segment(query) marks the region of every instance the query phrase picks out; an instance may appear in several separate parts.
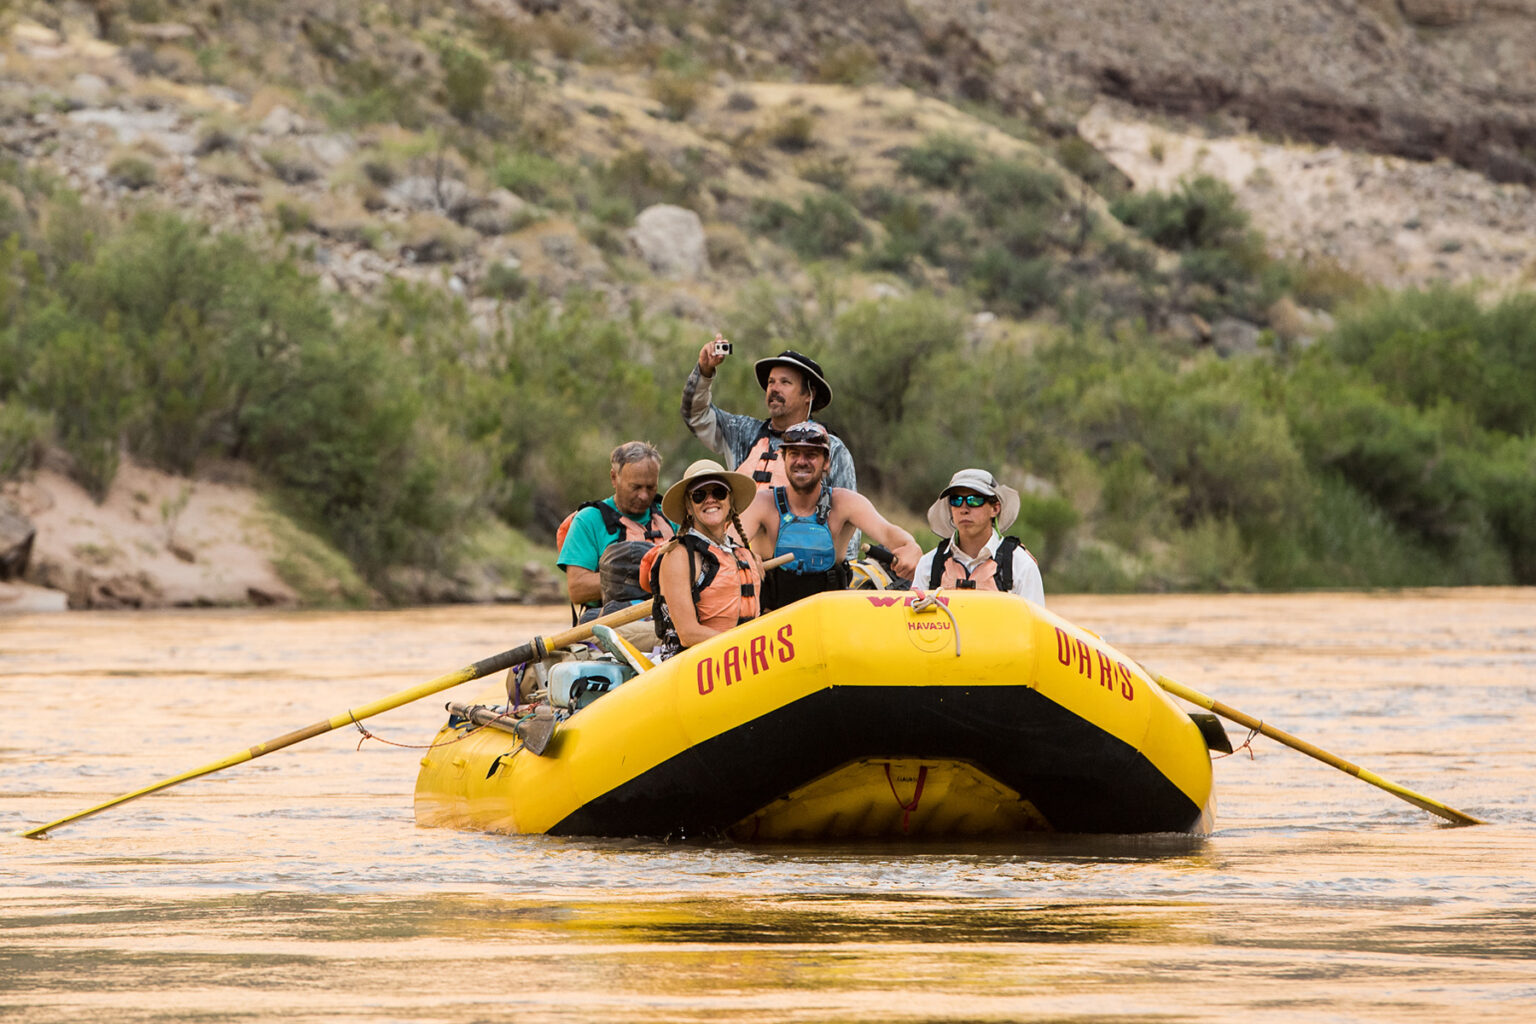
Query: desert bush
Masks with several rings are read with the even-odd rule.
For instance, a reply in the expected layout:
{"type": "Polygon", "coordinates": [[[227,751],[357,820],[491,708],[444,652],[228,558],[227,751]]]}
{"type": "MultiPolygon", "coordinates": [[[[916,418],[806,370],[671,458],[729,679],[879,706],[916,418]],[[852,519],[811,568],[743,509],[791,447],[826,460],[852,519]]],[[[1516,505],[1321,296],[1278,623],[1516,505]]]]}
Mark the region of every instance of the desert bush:
{"type": "Polygon", "coordinates": [[[868,233],[852,204],[836,193],[804,196],[799,210],[786,229],[786,240],[803,258],[810,259],[845,256],[851,247],[864,241],[868,233]]]}
{"type": "Polygon", "coordinates": [[[1507,438],[1497,443],[1479,470],[1479,486],[1486,515],[1494,535],[1507,552],[1512,581],[1524,585],[1536,584],[1536,437],[1528,436],[1521,438],[1507,438]]]}
{"type": "Polygon", "coordinates": [[[1057,267],[1056,261],[1044,256],[1022,257],[1002,246],[994,245],[987,248],[970,269],[970,278],[979,296],[998,311],[1026,316],[1050,304],[1055,294],[1054,279],[1057,267]]]}
{"type": "Polygon", "coordinates": [[[0,400],[0,480],[7,480],[25,476],[36,467],[45,446],[54,439],[54,426],[51,414],[26,405],[19,401],[11,402],[0,400]]]}
{"type": "Polygon", "coordinates": [[[1127,195],[1111,204],[1111,210],[1118,219],[1135,228],[1145,237],[1164,248],[1175,251],[1230,248],[1250,230],[1248,216],[1238,206],[1235,194],[1224,184],[1212,177],[1203,175],[1182,182],[1174,193],[1165,193],[1155,190],[1127,195]]]}
{"type": "Polygon", "coordinates": [[[1477,516],[1475,477],[1464,452],[1453,438],[1464,433],[1457,410],[1447,405],[1424,411],[1396,403],[1348,369],[1310,363],[1289,387],[1289,419],[1311,465],[1321,472],[1337,473],[1367,496],[1397,525],[1443,550],[1474,525],[1477,516]]]}
{"type": "Polygon", "coordinates": [[[1330,338],[1330,346],[1344,361],[1364,369],[1391,396],[1425,410],[1447,400],[1467,410],[1481,427],[1518,436],[1536,431],[1536,295],[1510,296],[1485,309],[1472,290],[1441,287],[1380,296],[1344,317],[1330,338]]]}
{"type": "Polygon", "coordinates": [[[802,258],[810,260],[846,256],[851,247],[866,240],[868,233],[858,212],[849,201],[837,194],[814,194],[803,197],[798,209],[778,200],[759,200],[754,203],[748,219],[748,227],[759,233],[769,235],[794,249],[802,258]]]}
{"type": "Polygon", "coordinates": [[[867,45],[861,42],[855,42],[824,49],[816,64],[815,76],[817,81],[834,84],[856,85],[866,83],[877,74],[880,66],[878,55],[867,45]]]}
{"type": "Polygon", "coordinates": [[[976,218],[983,223],[999,220],[1022,210],[1050,209],[1061,204],[1066,196],[1063,181],[1054,173],[1017,160],[992,159],[977,164],[965,180],[965,203],[976,218]]]}
{"type": "Polygon", "coordinates": [[[158,179],[158,173],[152,161],[138,154],[126,154],[113,159],[108,168],[108,176],[111,181],[125,188],[136,191],[154,185],[158,179]]]}
{"type": "Polygon", "coordinates": [[[976,144],[952,135],[936,135],[929,138],[901,155],[898,166],[901,173],[931,187],[943,189],[958,189],[981,156],[976,144]]]}
{"type": "Polygon", "coordinates": [[[593,183],[600,196],[624,198],[638,210],[661,202],[692,207],[705,176],[701,154],[684,152],[678,162],[680,166],[666,160],[656,158],[641,148],[624,150],[606,164],[594,169],[593,183]]]}
{"type": "Polygon", "coordinates": [[[694,112],[709,94],[708,67],[684,48],[672,48],[662,53],[656,60],[656,66],[648,82],[648,92],[661,106],[662,115],[669,120],[682,121],[694,112]]]}
{"type": "Polygon", "coordinates": [[[495,183],[530,202],[553,205],[557,196],[568,196],[572,170],[551,157],[531,150],[511,149],[499,151],[493,158],[491,176],[495,183]]]}
{"type": "Polygon", "coordinates": [[[501,262],[490,264],[478,289],[481,294],[505,300],[515,301],[522,298],[527,291],[528,283],[518,267],[501,262]]]}
{"type": "Polygon", "coordinates": [[[783,151],[793,153],[802,152],[814,146],[816,123],[814,115],[808,111],[793,107],[786,107],[776,111],[761,134],[767,143],[783,151]]]}
{"type": "Polygon", "coordinates": [[[463,122],[469,122],[485,108],[486,93],[491,81],[491,70],[484,59],[473,51],[455,43],[447,43],[440,48],[439,57],[443,77],[442,90],[444,106],[452,116],[463,122]]]}
{"type": "Polygon", "coordinates": [[[836,418],[843,439],[858,460],[861,489],[898,494],[913,507],[926,507],[932,496],[923,499],[941,471],[946,478],[951,470],[936,469],[925,479],[914,473],[898,439],[916,393],[933,385],[930,373],[932,358],[959,346],[960,328],[956,314],[939,301],[926,296],[876,303],[858,303],[836,318],[823,364],[838,387],[836,418]]]}

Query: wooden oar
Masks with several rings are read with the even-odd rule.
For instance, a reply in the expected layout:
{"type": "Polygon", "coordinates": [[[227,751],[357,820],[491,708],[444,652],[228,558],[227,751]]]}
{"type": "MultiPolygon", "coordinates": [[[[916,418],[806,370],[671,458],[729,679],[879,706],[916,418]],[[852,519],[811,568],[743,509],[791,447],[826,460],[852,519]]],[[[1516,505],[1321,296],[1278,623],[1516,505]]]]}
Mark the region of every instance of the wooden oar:
{"type": "Polygon", "coordinates": [[[1392,782],[1303,740],[1176,681],[1155,672],[1150,675],[1162,688],[1179,697],[1257,732],[1379,788],[1457,825],[1483,824],[1481,820],[1392,782]]]}
{"type": "Polygon", "coordinates": [[[525,662],[542,659],[547,652],[587,639],[597,624],[616,626],[639,620],[651,614],[652,602],[645,601],[546,638],[537,637],[525,644],[477,662],[464,668],[334,716],[247,749],[209,764],[157,782],[57,820],[19,833],[23,838],[42,838],[55,828],[90,816],[129,801],[250,760],[393,709],[468,681],[475,680],[525,662]]]}
{"type": "MultiPolygon", "coordinates": [[[[60,819],[19,833],[22,837],[38,839],[57,827],[74,822],[132,800],[253,759],[344,726],[358,722],[460,684],[487,676],[525,662],[540,660],[550,651],[587,639],[596,625],[617,626],[640,620],[651,614],[652,602],[642,602],[546,638],[536,637],[528,643],[482,660],[464,668],[270,740],[206,765],[154,783],[60,819]]],[[[794,556],[785,555],[765,561],[764,569],[775,568],[792,560],[794,556]]]]}

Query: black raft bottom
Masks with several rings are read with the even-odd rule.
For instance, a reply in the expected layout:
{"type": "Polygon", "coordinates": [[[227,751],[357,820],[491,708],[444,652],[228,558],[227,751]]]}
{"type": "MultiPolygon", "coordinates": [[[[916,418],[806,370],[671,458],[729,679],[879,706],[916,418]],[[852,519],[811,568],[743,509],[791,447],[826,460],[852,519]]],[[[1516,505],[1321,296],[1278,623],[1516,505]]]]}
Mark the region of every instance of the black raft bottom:
{"type": "Polygon", "coordinates": [[[1031,803],[1053,831],[1079,833],[1185,832],[1197,823],[1201,810],[1134,748],[1024,686],[949,687],[833,686],[697,745],[584,805],[548,831],[555,835],[692,837],[718,835],[787,794],[852,761],[886,758],[966,761],[1031,803]]]}

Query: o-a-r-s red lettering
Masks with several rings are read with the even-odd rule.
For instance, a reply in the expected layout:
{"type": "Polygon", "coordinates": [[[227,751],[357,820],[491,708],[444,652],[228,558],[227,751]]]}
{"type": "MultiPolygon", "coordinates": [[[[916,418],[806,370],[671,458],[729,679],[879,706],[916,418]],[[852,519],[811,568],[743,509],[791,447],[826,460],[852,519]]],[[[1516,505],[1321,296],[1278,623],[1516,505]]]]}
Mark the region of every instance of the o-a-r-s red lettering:
{"type": "Polygon", "coordinates": [[[1092,648],[1082,639],[1072,637],[1059,627],[1055,627],[1058,662],[1062,665],[1074,669],[1085,679],[1096,682],[1112,692],[1118,687],[1119,694],[1126,700],[1134,700],[1135,694],[1134,678],[1128,666],[1096,648],[1092,648]],[[1097,666],[1097,679],[1094,673],[1097,666]]]}
{"type": "Polygon", "coordinates": [[[716,658],[703,658],[696,663],[696,684],[699,695],[707,695],[714,690],[717,682],[724,686],[730,686],[749,676],[755,676],[769,669],[775,656],[779,663],[787,663],[795,657],[792,623],[784,623],[771,640],[766,634],[751,637],[745,643],[728,647],[716,658]]]}

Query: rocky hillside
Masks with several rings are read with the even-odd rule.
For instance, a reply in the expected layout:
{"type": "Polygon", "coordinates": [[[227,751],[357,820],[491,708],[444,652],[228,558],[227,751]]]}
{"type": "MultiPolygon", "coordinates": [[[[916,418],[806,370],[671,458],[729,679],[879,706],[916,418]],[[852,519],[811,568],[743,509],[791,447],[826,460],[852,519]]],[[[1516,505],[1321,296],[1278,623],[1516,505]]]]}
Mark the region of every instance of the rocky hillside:
{"type": "MultiPolygon", "coordinates": [[[[297,256],[334,291],[363,297],[405,280],[459,293],[488,327],[508,297],[596,292],[612,307],[668,311],[708,332],[742,289],[764,280],[812,299],[817,284],[805,261],[763,227],[764,210],[831,191],[869,192],[895,180],[904,154],[935,136],[951,136],[1063,176],[1083,213],[1116,233],[1105,201],[1129,188],[1171,189],[1197,173],[1224,180],[1277,254],[1388,286],[1476,281],[1501,290],[1530,285],[1536,236],[1536,0],[1176,0],[1162,4],[857,0],[851,4],[630,2],[626,0],[467,0],[370,6],[334,0],[14,0],[0,15],[0,151],[27,168],[53,175],[93,206],[125,214],[144,206],[166,207],[297,256]]],[[[80,594],[103,593],[100,541],[70,546],[41,542],[47,577],[80,594]]],[[[138,603],[239,601],[227,592],[187,593],[183,579],[157,585],[123,543],[112,577],[141,580],[138,603]]],[[[901,277],[857,267],[848,276],[868,296],[955,285],[939,267],[901,277]]],[[[976,330],[1029,334],[1030,323],[975,305],[976,330]]],[[[247,588],[261,600],[291,600],[291,591],[262,579],[247,588]]],[[[1080,251],[1072,252],[1082,272],[1113,274],[1080,251]]],[[[0,198],[14,210],[28,199],[7,185],[0,198]]]]}

